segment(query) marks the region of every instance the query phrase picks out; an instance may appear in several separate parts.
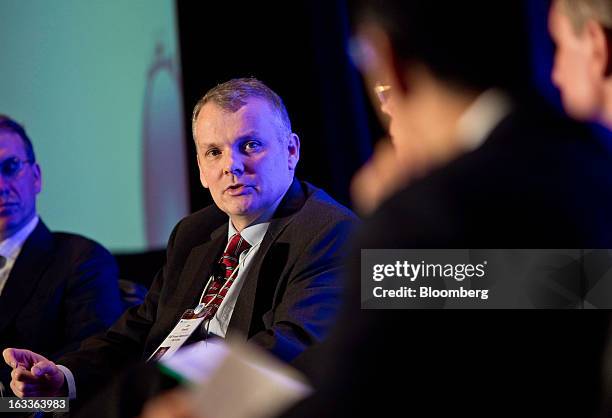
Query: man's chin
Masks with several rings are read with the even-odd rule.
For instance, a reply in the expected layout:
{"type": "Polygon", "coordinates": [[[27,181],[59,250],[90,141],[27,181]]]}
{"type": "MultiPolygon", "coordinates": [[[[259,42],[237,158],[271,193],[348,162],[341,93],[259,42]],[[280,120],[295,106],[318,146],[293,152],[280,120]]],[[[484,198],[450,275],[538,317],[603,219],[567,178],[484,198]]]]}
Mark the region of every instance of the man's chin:
{"type": "Polygon", "coordinates": [[[240,206],[236,206],[228,207],[226,212],[232,219],[236,220],[240,219],[240,222],[243,223],[250,224],[261,216],[262,213],[261,208],[254,205],[244,205],[240,206]]]}
{"type": "Polygon", "coordinates": [[[566,110],[567,115],[576,120],[586,122],[592,122],[598,120],[598,110],[596,106],[589,102],[581,99],[575,99],[570,96],[562,94],[561,96],[564,109],[566,110]]]}
{"type": "Polygon", "coordinates": [[[255,203],[256,203],[251,195],[242,195],[229,198],[224,201],[227,214],[234,214],[240,216],[246,216],[255,209],[255,203]]]}
{"type": "Polygon", "coordinates": [[[234,217],[249,218],[253,216],[255,212],[252,208],[248,207],[234,207],[229,210],[228,213],[229,216],[234,217]]]}

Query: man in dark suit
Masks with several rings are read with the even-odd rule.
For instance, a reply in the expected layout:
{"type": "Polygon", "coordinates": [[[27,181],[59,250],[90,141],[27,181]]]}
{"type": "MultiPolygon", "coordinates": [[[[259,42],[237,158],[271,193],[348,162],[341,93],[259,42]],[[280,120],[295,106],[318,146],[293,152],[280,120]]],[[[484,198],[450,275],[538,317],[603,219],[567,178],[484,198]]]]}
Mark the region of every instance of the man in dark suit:
{"type": "MultiPolygon", "coordinates": [[[[121,312],[117,278],[117,268],[113,257],[100,245],[81,236],[65,233],[51,233],[36,213],[36,197],[41,189],[41,170],[37,163],[31,141],[22,127],[7,116],[0,116],[0,346],[27,346],[54,359],[77,348],[82,340],[105,329],[117,319],[121,312]]],[[[10,381],[10,368],[4,364],[0,370],[0,381],[7,389],[10,381]]]]}
{"type": "Polygon", "coordinates": [[[8,363],[26,362],[28,367],[13,374],[13,385],[19,397],[35,393],[53,395],[74,393],[79,401],[87,399],[127,366],[145,360],[157,351],[168,354],[168,348],[163,342],[186,311],[195,308],[195,312],[206,312],[212,300],[220,299],[211,316],[206,313],[189,340],[201,340],[212,334],[222,337],[237,336],[258,344],[286,362],[291,362],[307,373],[314,366],[303,353],[324,338],[339,306],[340,249],[355,218],[351,212],[337,203],[321,190],[293,178],[299,156],[299,139],[292,131],[286,111],[279,96],[256,79],[235,79],[215,87],[202,98],[194,110],[193,129],[202,184],[209,188],[215,204],[185,218],[176,226],[169,240],[166,264],[158,274],[143,304],[130,310],[104,335],[88,339],[79,350],[58,360],[62,368],[27,350],[6,350],[3,355],[8,363]],[[234,239],[247,242],[247,249],[227,255],[234,239]],[[232,256],[236,262],[229,271],[219,265],[232,256]],[[217,281],[219,268],[228,273],[217,281]],[[211,300],[207,298],[214,285],[217,289],[211,300]]]}
{"type": "MultiPolygon", "coordinates": [[[[390,115],[390,134],[400,160],[420,162],[418,175],[396,178],[395,191],[375,212],[355,238],[350,264],[346,309],[329,341],[335,341],[335,353],[328,355],[335,368],[322,382],[318,393],[286,415],[327,417],[416,415],[431,416],[523,416],[594,417],[601,401],[602,358],[609,326],[609,314],[601,311],[578,315],[559,312],[368,310],[360,306],[361,249],[612,248],[612,159],[603,142],[585,127],[563,118],[524,88],[529,85],[525,37],[527,32],[525,3],[519,1],[499,2],[482,1],[448,2],[382,0],[362,2],[357,40],[362,44],[361,67],[370,86],[384,84],[383,110],[390,115]]],[[[572,295],[559,285],[560,306],[571,307],[572,295]]],[[[419,303],[416,298],[413,307],[442,307],[441,303],[419,303]]]]}

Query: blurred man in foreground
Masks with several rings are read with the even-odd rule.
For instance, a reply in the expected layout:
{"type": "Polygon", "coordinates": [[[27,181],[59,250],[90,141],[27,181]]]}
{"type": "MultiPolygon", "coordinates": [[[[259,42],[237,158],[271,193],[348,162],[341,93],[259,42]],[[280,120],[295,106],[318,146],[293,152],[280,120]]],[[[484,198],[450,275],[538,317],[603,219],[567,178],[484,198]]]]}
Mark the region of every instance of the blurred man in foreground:
{"type": "MultiPolygon", "coordinates": [[[[403,177],[407,169],[392,167],[395,190],[364,224],[354,243],[349,274],[351,281],[346,310],[332,339],[336,344],[335,356],[330,355],[334,370],[315,397],[297,406],[288,416],[387,416],[424,410],[428,416],[462,415],[477,416],[518,415],[592,418],[601,404],[602,356],[609,326],[608,312],[596,312],[586,317],[539,312],[435,312],[420,310],[372,310],[360,309],[362,249],[611,248],[612,240],[612,190],[612,158],[608,150],[585,127],[559,116],[531,91],[525,2],[448,2],[360,1],[357,41],[361,46],[359,64],[370,88],[386,85],[383,110],[390,115],[390,132],[398,161],[417,161],[422,169],[417,177],[403,177]]],[[[446,300],[415,299],[406,303],[413,308],[443,308],[446,300]]],[[[553,306],[575,307],[569,292],[553,306]]]]}
{"type": "MultiPolygon", "coordinates": [[[[0,347],[15,346],[27,346],[51,358],[55,358],[77,348],[82,340],[107,328],[117,319],[121,312],[118,286],[117,267],[113,258],[108,251],[95,242],[74,234],[50,232],[37,214],[36,199],[42,188],[42,174],[31,142],[23,127],[8,117],[0,115],[0,347]]],[[[4,364],[0,369],[0,381],[8,390],[11,369],[4,364]]]]}

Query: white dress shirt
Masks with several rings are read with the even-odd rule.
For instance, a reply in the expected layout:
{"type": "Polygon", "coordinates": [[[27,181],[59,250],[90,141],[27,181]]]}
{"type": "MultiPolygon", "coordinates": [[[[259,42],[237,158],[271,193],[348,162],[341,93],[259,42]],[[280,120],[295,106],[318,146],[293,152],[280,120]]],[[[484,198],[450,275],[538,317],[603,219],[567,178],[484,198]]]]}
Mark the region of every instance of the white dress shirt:
{"type": "Polygon", "coordinates": [[[24,243],[39,223],[39,217],[36,216],[16,233],[10,237],[0,242],[0,255],[6,259],[5,264],[0,269],[0,295],[3,290],[16,260],[20,253],[24,243]]]}
{"type": "MultiPolygon", "coordinates": [[[[240,234],[251,246],[249,250],[242,253],[239,258],[238,272],[233,282],[213,318],[203,323],[204,330],[209,334],[213,334],[219,337],[225,337],[230,320],[240,291],[244,282],[244,278],[247,274],[258,251],[261,243],[268,229],[270,222],[265,222],[245,227],[240,234]]],[[[226,250],[230,240],[237,232],[230,219],[226,247],[226,250]]]]}
{"type": "Polygon", "coordinates": [[[457,137],[462,147],[464,152],[470,152],[481,146],[486,139],[496,126],[509,114],[512,109],[512,103],[508,96],[501,91],[493,88],[485,91],[478,96],[463,113],[458,122],[457,127],[457,137]]]}

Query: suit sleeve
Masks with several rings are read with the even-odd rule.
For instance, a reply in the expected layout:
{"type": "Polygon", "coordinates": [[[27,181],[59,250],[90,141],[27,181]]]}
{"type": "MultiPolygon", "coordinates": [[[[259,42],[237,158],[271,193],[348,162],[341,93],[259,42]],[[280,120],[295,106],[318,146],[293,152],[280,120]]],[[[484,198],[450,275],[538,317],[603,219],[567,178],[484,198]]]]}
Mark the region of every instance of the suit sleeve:
{"type": "Polygon", "coordinates": [[[291,266],[285,289],[278,303],[263,316],[266,329],[254,335],[250,341],[262,346],[284,361],[291,362],[308,375],[311,366],[308,353],[316,347],[323,340],[334,323],[341,304],[342,290],[341,277],[344,257],[343,252],[349,232],[355,224],[355,220],[347,219],[340,222],[336,221],[329,224],[299,251],[297,261],[291,266]]]}
{"type": "Polygon", "coordinates": [[[118,271],[116,263],[111,254],[103,247],[93,242],[89,242],[75,255],[75,261],[67,264],[74,266],[66,286],[63,305],[64,313],[63,318],[64,344],[50,358],[56,358],[64,354],[77,349],[82,341],[88,337],[104,331],[117,320],[122,311],[118,285],[118,271]]]}
{"type": "MultiPolygon", "coordinates": [[[[160,294],[165,280],[167,265],[165,265],[157,274],[142,304],[129,309],[105,332],[85,340],[77,351],[66,354],[56,362],[66,367],[74,374],[78,400],[82,400],[91,396],[100,386],[122,370],[129,364],[137,361],[141,358],[146,340],[157,315],[157,310],[160,294]]],[[[171,235],[168,246],[168,257],[171,253],[178,225],[171,235]]]]}

